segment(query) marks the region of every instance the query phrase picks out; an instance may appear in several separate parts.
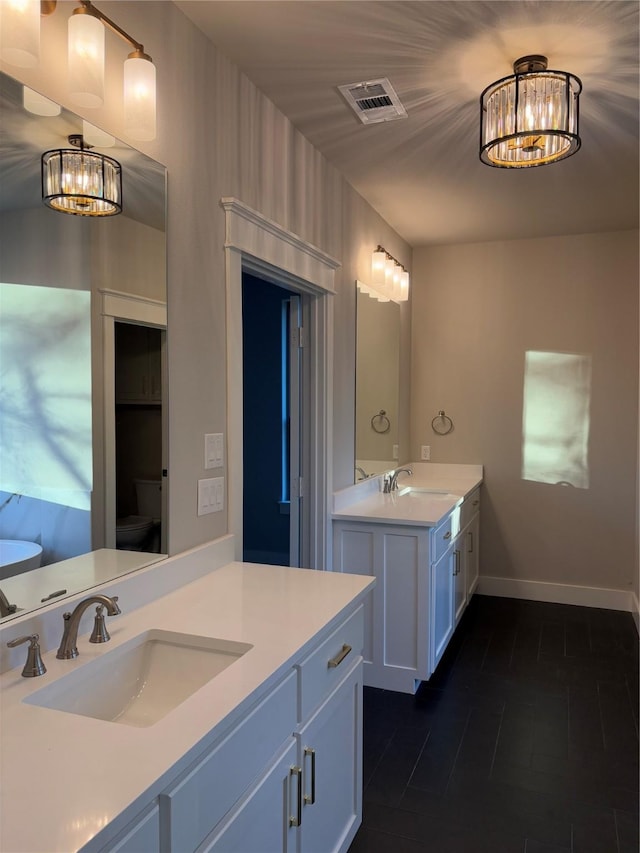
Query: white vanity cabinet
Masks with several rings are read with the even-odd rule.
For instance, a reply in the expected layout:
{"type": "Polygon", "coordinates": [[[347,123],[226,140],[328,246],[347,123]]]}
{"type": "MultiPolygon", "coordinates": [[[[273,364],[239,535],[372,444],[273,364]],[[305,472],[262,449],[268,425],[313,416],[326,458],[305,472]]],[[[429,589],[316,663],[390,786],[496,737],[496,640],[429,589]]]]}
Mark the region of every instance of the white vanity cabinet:
{"type": "Polygon", "coordinates": [[[364,685],[414,694],[421,681],[429,679],[439,662],[478,582],[479,487],[472,493],[434,526],[392,521],[380,517],[360,520],[333,518],[334,570],[374,576],[377,581],[366,612],[364,658],[364,685]]]}
{"type": "Polygon", "coordinates": [[[346,853],[362,819],[362,654],[365,618],[362,604],[333,629],[319,634],[312,648],[253,704],[238,722],[222,733],[166,786],[152,802],[114,838],[106,828],[100,836],[109,839],[99,846],[94,843],[88,849],[124,853],[215,853],[346,853]]]}

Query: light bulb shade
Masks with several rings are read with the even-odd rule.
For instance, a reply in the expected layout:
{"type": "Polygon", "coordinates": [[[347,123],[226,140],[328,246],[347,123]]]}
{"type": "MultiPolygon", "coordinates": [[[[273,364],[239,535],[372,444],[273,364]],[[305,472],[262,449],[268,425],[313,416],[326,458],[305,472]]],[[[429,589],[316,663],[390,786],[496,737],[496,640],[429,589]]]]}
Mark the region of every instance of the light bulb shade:
{"type": "Polygon", "coordinates": [[[152,61],[144,54],[135,51],[124,63],[124,116],[125,132],[134,139],[147,141],[155,139],[156,134],[156,70],[152,61]]]}
{"type": "Polygon", "coordinates": [[[21,67],[34,67],[39,63],[40,41],[40,0],[0,0],[0,58],[10,64],[21,67]]]}
{"type": "Polygon", "coordinates": [[[372,253],[372,277],[371,281],[374,286],[379,286],[384,285],[385,281],[386,253],[378,250],[372,253]]]}
{"type": "Polygon", "coordinates": [[[579,125],[579,97],[582,87],[581,81],[569,72],[545,70],[519,72],[500,80],[487,87],[481,95],[480,159],[487,165],[506,168],[519,168],[549,164],[571,156],[580,148],[579,125]]]}
{"type": "Polygon", "coordinates": [[[56,116],[61,113],[61,106],[53,101],[45,97],[26,86],[23,86],[23,106],[27,111],[36,115],[48,117],[56,116]]]}
{"type": "Polygon", "coordinates": [[[122,180],[120,164],[111,158],[85,150],[61,149],[45,152],[42,156],[42,196],[46,205],[56,210],[66,213],[85,216],[110,216],[122,212],[122,180]]]}
{"type": "Polygon", "coordinates": [[[97,147],[102,148],[113,147],[116,141],[114,137],[84,119],[82,123],[83,128],[82,133],[82,137],[86,146],[90,148],[97,147]]]}
{"type": "Polygon", "coordinates": [[[74,102],[84,107],[95,108],[103,105],[104,100],[104,71],[105,39],[104,26],[98,18],[82,9],[78,9],[70,16],[68,24],[68,65],[70,96],[74,102]]]}
{"type": "Polygon", "coordinates": [[[409,274],[407,271],[403,270],[400,277],[400,289],[398,297],[398,301],[407,301],[409,294],[409,274]]]}

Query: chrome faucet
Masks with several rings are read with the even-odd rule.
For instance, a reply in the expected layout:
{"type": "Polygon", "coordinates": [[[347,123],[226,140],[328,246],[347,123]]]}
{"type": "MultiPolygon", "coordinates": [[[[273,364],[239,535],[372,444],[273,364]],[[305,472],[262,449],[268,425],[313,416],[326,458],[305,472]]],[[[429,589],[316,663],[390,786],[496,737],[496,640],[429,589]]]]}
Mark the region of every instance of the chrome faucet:
{"type": "Polygon", "coordinates": [[[0,589],[0,618],[9,615],[13,614],[18,610],[17,605],[14,604],[10,604],[4,593],[0,589]]]}
{"type": "Polygon", "coordinates": [[[81,617],[87,608],[93,604],[104,605],[109,615],[119,615],[121,611],[117,604],[118,596],[110,597],[100,594],[90,596],[78,603],[73,612],[67,612],[63,614],[64,624],[64,630],[60,646],[56,655],[56,659],[72,659],[78,657],[77,640],[78,630],[81,617]]]}
{"type": "Polygon", "coordinates": [[[360,480],[368,479],[370,477],[369,476],[363,468],[359,466],[355,466],[355,471],[361,475],[360,480]]]}
{"type": "Polygon", "coordinates": [[[412,475],[413,473],[412,468],[404,467],[395,470],[384,480],[384,493],[392,493],[398,489],[398,482],[397,484],[398,475],[403,472],[412,475]]]}

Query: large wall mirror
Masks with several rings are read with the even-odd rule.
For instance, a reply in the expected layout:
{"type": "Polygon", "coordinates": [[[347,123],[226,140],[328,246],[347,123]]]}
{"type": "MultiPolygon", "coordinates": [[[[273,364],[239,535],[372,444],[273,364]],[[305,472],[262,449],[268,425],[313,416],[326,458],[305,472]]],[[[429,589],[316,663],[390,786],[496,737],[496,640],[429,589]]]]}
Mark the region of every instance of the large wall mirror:
{"type": "Polygon", "coordinates": [[[357,294],[356,375],[356,410],[355,463],[354,478],[355,482],[396,467],[399,459],[400,337],[400,305],[393,301],[379,301],[358,288],[357,294]]]}
{"type": "Polygon", "coordinates": [[[56,105],[42,99],[10,77],[0,73],[0,589],[6,601],[17,606],[17,615],[160,559],[168,553],[166,514],[166,369],[166,247],[165,222],[166,176],[164,167],[56,105]],[[69,136],[80,134],[94,145],[91,150],[117,160],[122,166],[122,213],[112,216],[72,216],[44,205],[41,184],[41,155],[51,149],[70,149],[69,136]]]}

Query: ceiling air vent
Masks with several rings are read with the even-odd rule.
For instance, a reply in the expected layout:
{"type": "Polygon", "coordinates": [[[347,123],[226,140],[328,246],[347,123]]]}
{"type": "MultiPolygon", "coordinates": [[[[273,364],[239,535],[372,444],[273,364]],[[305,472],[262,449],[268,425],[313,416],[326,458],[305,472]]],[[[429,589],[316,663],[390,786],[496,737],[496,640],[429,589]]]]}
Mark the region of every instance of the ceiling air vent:
{"type": "Polygon", "coordinates": [[[366,124],[389,121],[407,117],[407,113],[398,96],[387,78],[383,78],[375,80],[338,86],[338,88],[361,122],[366,124]]]}

